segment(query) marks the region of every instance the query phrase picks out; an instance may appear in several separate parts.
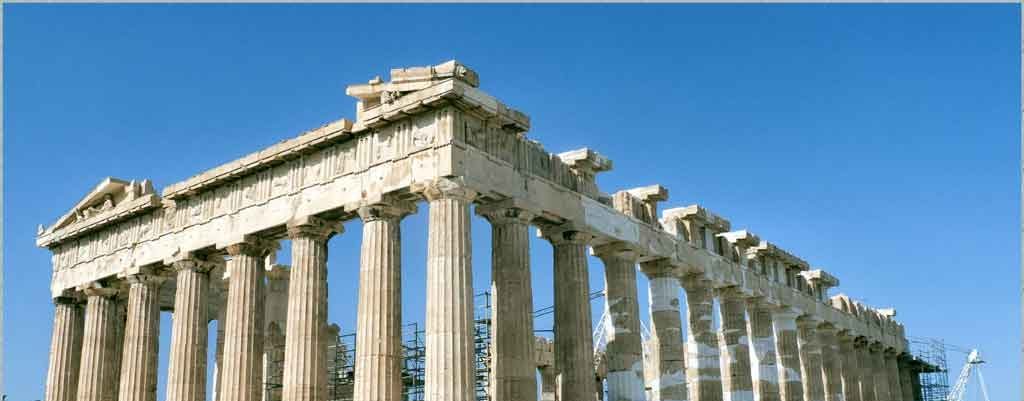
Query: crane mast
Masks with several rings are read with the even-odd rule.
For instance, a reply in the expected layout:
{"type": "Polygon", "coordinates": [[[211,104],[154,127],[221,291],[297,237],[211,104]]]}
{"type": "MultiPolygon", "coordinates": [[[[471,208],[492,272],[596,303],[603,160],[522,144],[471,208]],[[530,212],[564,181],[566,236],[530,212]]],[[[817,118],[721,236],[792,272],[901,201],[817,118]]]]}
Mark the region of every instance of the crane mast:
{"type": "Polygon", "coordinates": [[[963,401],[967,386],[972,375],[975,372],[978,377],[980,385],[981,393],[985,401],[989,401],[987,389],[980,367],[984,362],[977,349],[972,349],[968,355],[966,363],[961,370],[957,380],[947,396],[947,401],[963,401]]]}

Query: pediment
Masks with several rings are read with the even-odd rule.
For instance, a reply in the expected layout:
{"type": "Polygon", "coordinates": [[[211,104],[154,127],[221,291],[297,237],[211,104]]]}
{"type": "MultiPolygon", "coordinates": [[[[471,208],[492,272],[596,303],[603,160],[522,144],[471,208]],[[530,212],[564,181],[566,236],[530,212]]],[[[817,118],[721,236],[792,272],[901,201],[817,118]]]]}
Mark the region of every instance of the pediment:
{"type": "Polygon", "coordinates": [[[40,236],[90,221],[98,221],[110,216],[118,214],[135,205],[139,199],[148,198],[151,202],[156,196],[152,183],[148,180],[134,181],[129,181],[111,177],[107,177],[89,192],[53,225],[44,229],[41,225],[38,233],[40,236]]]}

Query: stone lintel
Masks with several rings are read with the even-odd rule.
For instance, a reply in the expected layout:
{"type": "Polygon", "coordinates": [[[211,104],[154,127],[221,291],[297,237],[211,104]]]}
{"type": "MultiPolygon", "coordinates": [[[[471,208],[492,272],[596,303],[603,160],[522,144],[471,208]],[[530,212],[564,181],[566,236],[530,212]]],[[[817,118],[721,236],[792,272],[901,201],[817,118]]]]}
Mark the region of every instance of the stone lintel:
{"type": "Polygon", "coordinates": [[[612,169],[612,161],[606,157],[589,148],[582,148],[557,154],[556,156],[570,167],[571,169],[592,174],[600,172],[609,171],[612,169]]]}
{"type": "Polygon", "coordinates": [[[726,219],[710,211],[699,205],[694,204],[684,207],[670,209],[663,211],[663,219],[668,220],[682,220],[699,226],[703,226],[716,233],[726,232],[730,230],[731,226],[730,222],[726,219]]]}

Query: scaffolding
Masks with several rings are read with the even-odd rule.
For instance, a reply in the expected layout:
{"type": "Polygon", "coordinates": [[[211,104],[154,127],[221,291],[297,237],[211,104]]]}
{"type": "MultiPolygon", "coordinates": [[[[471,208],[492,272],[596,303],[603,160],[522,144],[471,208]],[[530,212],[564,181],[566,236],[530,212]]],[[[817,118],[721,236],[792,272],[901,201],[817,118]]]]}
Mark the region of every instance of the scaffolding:
{"type": "Polygon", "coordinates": [[[922,338],[908,337],[911,355],[932,368],[919,372],[920,401],[946,401],[949,393],[949,383],[945,342],[940,339],[922,338]]]}

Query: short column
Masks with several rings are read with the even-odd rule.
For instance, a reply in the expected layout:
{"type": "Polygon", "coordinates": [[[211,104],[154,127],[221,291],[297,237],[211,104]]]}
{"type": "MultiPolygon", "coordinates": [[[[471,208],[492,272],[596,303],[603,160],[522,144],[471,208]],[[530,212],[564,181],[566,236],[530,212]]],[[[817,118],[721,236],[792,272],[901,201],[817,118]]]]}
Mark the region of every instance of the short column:
{"type": "Polygon", "coordinates": [[[842,355],[840,351],[837,335],[837,329],[830,324],[825,324],[818,328],[819,342],[821,346],[823,386],[825,391],[825,401],[844,401],[841,371],[842,355]]]}
{"type": "Polygon", "coordinates": [[[776,360],[776,346],[773,331],[771,310],[764,300],[755,298],[747,300],[748,312],[748,331],[752,346],[751,355],[752,371],[752,385],[755,399],[759,401],[780,401],[779,386],[779,372],[776,360]]]}
{"type": "Polygon", "coordinates": [[[76,401],[77,387],[79,377],[84,326],[84,310],[81,299],[76,295],[68,295],[54,298],[55,310],[45,394],[45,401],[76,401]]]}
{"type": "Polygon", "coordinates": [[[474,192],[453,181],[442,179],[429,183],[421,190],[429,204],[426,307],[426,335],[424,399],[428,401],[475,401],[474,333],[472,273],[471,256],[470,203],[477,196],[474,192]]]}
{"type": "Polygon", "coordinates": [[[859,362],[857,353],[854,347],[854,337],[847,331],[841,331],[837,336],[837,341],[839,350],[841,379],[842,383],[842,389],[844,401],[861,401],[861,397],[859,385],[859,362]]]}
{"type": "Polygon", "coordinates": [[[754,397],[750,363],[751,359],[750,355],[746,316],[747,312],[746,297],[740,290],[735,287],[718,289],[721,319],[720,337],[723,343],[721,348],[723,352],[721,365],[723,386],[723,400],[730,401],[753,401],[754,397]]]}
{"type": "Polygon", "coordinates": [[[358,305],[356,334],[355,377],[353,399],[357,401],[399,401],[402,396],[401,366],[402,362],[401,313],[401,262],[400,223],[403,216],[414,211],[411,205],[404,207],[378,204],[362,207],[358,211],[363,223],[360,263],[358,305]]]}
{"type": "Polygon", "coordinates": [[[282,384],[282,399],[286,401],[320,401],[326,399],[326,384],[321,379],[326,368],[324,330],[327,324],[327,241],[335,233],[341,231],[340,224],[333,223],[314,217],[308,216],[288,221],[287,230],[291,243],[292,264],[289,277],[287,317],[282,384]]]}
{"type": "Polygon", "coordinates": [[[276,243],[250,237],[241,242],[227,246],[227,251],[230,256],[227,266],[229,282],[226,317],[225,340],[223,359],[223,372],[219,375],[222,381],[220,401],[258,401],[262,399],[263,391],[262,365],[263,360],[265,276],[265,256],[278,247],[276,243]]]}
{"type": "Polygon", "coordinates": [[[529,224],[534,215],[522,209],[487,205],[477,207],[476,212],[491,222],[492,232],[491,291],[492,300],[491,333],[490,397],[495,401],[524,401],[537,399],[537,389],[532,291],[530,263],[529,224]]]}
{"type": "Polygon", "coordinates": [[[796,317],[800,314],[787,308],[782,308],[773,312],[772,318],[777,356],[779,381],[780,398],[784,401],[804,401],[797,333],[796,317]]]}
{"type": "Polygon", "coordinates": [[[651,391],[651,401],[681,401],[689,399],[686,377],[685,347],[683,341],[679,294],[681,289],[673,267],[663,260],[641,263],[641,267],[649,281],[649,295],[652,342],[651,347],[653,360],[652,367],[656,370],[654,382],[650,383],[651,391]]]}
{"type": "Polygon", "coordinates": [[[640,332],[639,307],[637,298],[636,253],[614,249],[614,243],[611,248],[603,247],[594,251],[603,262],[605,277],[605,311],[611,319],[611,329],[607,336],[607,343],[605,351],[608,372],[606,377],[609,401],[645,401],[642,339],[640,332]]]}
{"type": "Polygon", "coordinates": [[[80,372],[76,400],[81,401],[107,401],[116,397],[117,389],[112,387],[113,380],[109,377],[116,372],[111,355],[120,344],[116,343],[115,335],[117,314],[116,290],[112,288],[103,288],[96,286],[83,289],[87,300],[82,348],[80,372]]]}
{"type": "Polygon", "coordinates": [[[858,373],[857,377],[862,401],[887,401],[877,399],[874,387],[874,380],[873,376],[874,362],[868,348],[867,340],[863,337],[858,337],[854,344],[858,360],[858,373]]]}
{"type": "Polygon", "coordinates": [[[875,397],[877,401],[891,401],[888,373],[885,367],[885,361],[884,348],[881,343],[874,342],[869,347],[870,358],[872,363],[872,374],[875,397]]]}
{"type": "Polygon", "coordinates": [[[897,353],[891,349],[887,349],[884,353],[885,370],[889,386],[889,399],[893,401],[914,401],[912,400],[903,400],[901,387],[899,370],[897,364],[897,353]]]}
{"type": "Polygon", "coordinates": [[[586,250],[587,245],[593,237],[588,233],[555,227],[544,230],[544,236],[552,243],[554,250],[554,342],[555,365],[558,369],[559,400],[584,400],[593,399],[595,395],[594,366],[592,335],[592,321],[589,294],[589,275],[586,250]]]}
{"type": "Polygon", "coordinates": [[[689,276],[680,281],[686,292],[688,317],[687,366],[688,387],[693,401],[716,401],[722,399],[722,389],[719,346],[716,332],[712,326],[713,318],[713,297],[711,284],[709,280],[695,276],[689,276]]]}
{"type": "Polygon", "coordinates": [[[129,284],[127,304],[127,315],[122,356],[122,362],[119,394],[118,401],[155,401],[157,388],[157,359],[159,348],[159,325],[160,321],[159,298],[159,286],[164,281],[164,277],[148,274],[136,274],[126,277],[129,284]]]}
{"type": "Polygon", "coordinates": [[[818,337],[817,328],[818,323],[812,320],[803,318],[797,319],[798,331],[798,343],[800,359],[801,375],[803,383],[804,401],[824,401],[825,393],[823,385],[822,368],[822,352],[818,337]]]}
{"type": "MultiPolygon", "coordinates": [[[[171,263],[176,275],[175,297],[173,314],[167,388],[167,401],[206,401],[206,362],[208,340],[209,288],[210,279],[209,272],[215,265],[198,259],[183,259],[171,263]]],[[[218,331],[222,331],[224,320],[218,321],[218,331]]]]}

